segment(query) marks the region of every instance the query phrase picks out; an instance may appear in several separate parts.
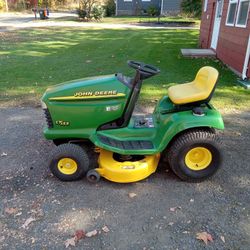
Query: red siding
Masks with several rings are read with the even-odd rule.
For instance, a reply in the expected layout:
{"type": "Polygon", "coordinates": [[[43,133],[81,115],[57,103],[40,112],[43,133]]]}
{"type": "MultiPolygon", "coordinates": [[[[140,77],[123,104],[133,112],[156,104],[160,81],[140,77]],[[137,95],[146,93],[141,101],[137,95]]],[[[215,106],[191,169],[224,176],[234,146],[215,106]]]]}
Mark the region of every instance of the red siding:
{"type": "MultiPolygon", "coordinates": [[[[250,14],[248,18],[248,23],[246,28],[233,27],[225,25],[226,21],[229,0],[224,0],[224,3],[219,36],[218,43],[216,51],[217,53],[217,57],[221,60],[226,64],[230,66],[238,72],[242,73],[242,71],[246,54],[248,39],[250,31],[250,14]]],[[[201,28],[200,37],[200,44],[202,48],[209,48],[210,46],[213,28],[213,23],[214,15],[212,18],[213,4],[216,0],[207,0],[209,1],[207,12],[202,14],[201,28]],[[207,20],[207,15],[210,17],[207,20]],[[212,31],[209,33],[209,29],[212,31]]],[[[250,78],[250,67],[248,71],[248,75],[250,78]]]]}
{"type": "Polygon", "coordinates": [[[204,12],[204,2],[206,1],[203,1],[202,14],[200,32],[200,44],[201,48],[210,48],[211,38],[211,36],[213,29],[215,6],[215,0],[208,0],[207,12],[204,12]]]}

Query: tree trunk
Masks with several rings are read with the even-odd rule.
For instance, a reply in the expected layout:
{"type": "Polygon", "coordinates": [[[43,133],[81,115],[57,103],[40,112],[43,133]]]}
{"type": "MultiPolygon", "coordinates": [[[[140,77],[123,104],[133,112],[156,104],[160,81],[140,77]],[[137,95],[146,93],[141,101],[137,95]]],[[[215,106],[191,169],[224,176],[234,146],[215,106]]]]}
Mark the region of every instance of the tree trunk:
{"type": "Polygon", "coordinates": [[[8,8],[8,0],[5,0],[5,7],[7,13],[9,9],[8,8]]]}

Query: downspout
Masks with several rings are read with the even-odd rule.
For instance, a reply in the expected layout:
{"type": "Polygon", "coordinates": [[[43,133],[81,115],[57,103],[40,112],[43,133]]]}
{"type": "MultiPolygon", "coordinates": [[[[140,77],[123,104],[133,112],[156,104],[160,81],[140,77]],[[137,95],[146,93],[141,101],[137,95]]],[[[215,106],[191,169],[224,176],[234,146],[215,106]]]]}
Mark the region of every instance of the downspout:
{"type": "Polygon", "coordinates": [[[212,7],[211,19],[210,20],[209,29],[207,43],[207,48],[211,48],[211,34],[214,24],[215,14],[216,2],[213,2],[212,7]]]}
{"type": "Polygon", "coordinates": [[[250,34],[249,36],[248,43],[246,51],[246,55],[243,68],[242,74],[242,78],[244,81],[247,77],[247,71],[250,70],[249,68],[248,70],[248,66],[250,58],[250,34]]]}
{"type": "Polygon", "coordinates": [[[163,0],[161,0],[161,8],[160,15],[164,14],[163,13],[163,0]]]}

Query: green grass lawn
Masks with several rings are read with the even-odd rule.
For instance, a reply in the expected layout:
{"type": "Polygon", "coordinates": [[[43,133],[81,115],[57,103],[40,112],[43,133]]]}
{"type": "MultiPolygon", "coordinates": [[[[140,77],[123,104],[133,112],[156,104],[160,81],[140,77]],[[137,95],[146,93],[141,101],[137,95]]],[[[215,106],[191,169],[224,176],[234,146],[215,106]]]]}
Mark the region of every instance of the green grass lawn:
{"type": "Polygon", "coordinates": [[[213,101],[218,108],[229,109],[248,108],[250,104],[250,93],[236,84],[236,76],[218,61],[207,59],[193,59],[183,58],[180,53],[180,48],[197,48],[199,30],[136,30],[114,29],[110,30],[94,29],[59,28],[46,29],[20,30],[16,32],[0,33],[0,103],[6,105],[30,104],[37,103],[41,95],[48,86],[62,82],[83,77],[121,72],[132,75],[133,71],[125,64],[127,60],[132,59],[146,62],[158,66],[161,70],[161,74],[145,81],[143,87],[140,101],[146,104],[152,105],[152,101],[167,93],[167,86],[192,80],[198,69],[206,64],[216,67],[220,73],[219,83],[213,101]]]}

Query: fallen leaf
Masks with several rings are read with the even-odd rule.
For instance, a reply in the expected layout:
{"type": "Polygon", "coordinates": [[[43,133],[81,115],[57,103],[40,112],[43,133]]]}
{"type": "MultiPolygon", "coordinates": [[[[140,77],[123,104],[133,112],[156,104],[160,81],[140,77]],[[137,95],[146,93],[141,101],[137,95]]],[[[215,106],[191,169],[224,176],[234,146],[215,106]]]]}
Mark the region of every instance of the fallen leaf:
{"type": "Polygon", "coordinates": [[[12,208],[5,208],[5,213],[12,215],[10,214],[14,214],[19,210],[16,208],[10,207],[12,208]]]}
{"type": "Polygon", "coordinates": [[[133,193],[129,193],[128,196],[129,194],[129,198],[133,198],[137,196],[137,194],[133,193]]]}
{"type": "Polygon", "coordinates": [[[75,246],[76,242],[76,241],[75,237],[71,238],[70,238],[65,241],[65,243],[64,243],[66,248],[68,248],[70,246],[75,246]]]}
{"type": "Polygon", "coordinates": [[[211,234],[210,234],[206,232],[200,232],[202,233],[197,233],[196,235],[196,239],[201,240],[207,245],[208,243],[208,241],[213,242],[213,238],[212,238],[211,234]]]}
{"type": "Polygon", "coordinates": [[[171,212],[175,212],[177,209],[181,210],[181,207],[179,206],[175,207],[171,207],[170,210],[171,212]]]}
{"type": "Polygon", "coordinates": [[[1,155],[1,157],[6,156],[7,156],[7,153],[3,152],[1,155]]]}
{"type": "Polygon", "coordinates": [[[29,217],[21,227],[25,229],[29,226],[29,224],[36,220],[35,218],[31,217],[30,218],[29,217]]]}
{"type": "Polygon", "coordinates": [[[86,63],[91,63],[93,61],[90,60],[86,60],[86,63]]]}
{"type": "Polygon", "coordinates": [[[98,232],[96,231],[98,230],[94,230],[92,231],[91,231],[85,234],[87,235],[84,236],[88,237],[91,237],[96,236],[98,232]]]}
{"type": "Polygon", "coordinates": [[[74,235],[76,239],[76,241],[78,241],[83,238],[85,237],[85,232],[82,230],[76,230],[75,234],[74,235]]]}
{"type": "Polygon", "coordinates": [[[224,244],[225,242],[225,237],[224,236],[220,236],[220,238],[223,242],[224,244]]]}
{"type": "Polygon", "coordinates": [[[194,202],[194,199],[190,199],[190,202],[194,202]]]}
{"type": "Polygon", "coordinates": [[[188,232],[190,231],[184,231],[181,233],[186,234],[190,233],[188,232]]]}
{"type": "Polygon", "coordinates": [[[175,224],[173,222],[169,222],[168,224],[169,226],[173,226],[175,224]]]}
{"type": "Polygon", "coordinates": [[[108,233],[110,231],[108,227],[106,225],[102,227],[102,230],[106,233],[108,233]]]}

